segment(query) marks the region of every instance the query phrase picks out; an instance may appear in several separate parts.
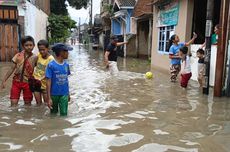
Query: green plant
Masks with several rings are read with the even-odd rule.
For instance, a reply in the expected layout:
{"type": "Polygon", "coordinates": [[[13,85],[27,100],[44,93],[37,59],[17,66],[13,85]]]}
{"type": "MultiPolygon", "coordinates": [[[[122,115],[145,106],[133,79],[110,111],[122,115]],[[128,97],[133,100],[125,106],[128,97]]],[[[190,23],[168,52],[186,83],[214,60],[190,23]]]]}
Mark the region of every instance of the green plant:
{"type": "Polygon", "coordinates": [[[47,28],[51,35],[51,38],[50,36],[49,41],[51,44],[57,42],[65,42],[68,37],[69,37],[71,33],[71,29],[76,28],[76,22],[73,20],[68,16],[63,15],[59,15],[51,14],[48,19],[49,22],[49,26],[47,28]]]}
{"type": "Polygon", "coordinates": [[[113,16],[114,14],[113,5],[109,4],[106,4],[103,6],[105,11],[109,13],[110,16],[113,16]]]}

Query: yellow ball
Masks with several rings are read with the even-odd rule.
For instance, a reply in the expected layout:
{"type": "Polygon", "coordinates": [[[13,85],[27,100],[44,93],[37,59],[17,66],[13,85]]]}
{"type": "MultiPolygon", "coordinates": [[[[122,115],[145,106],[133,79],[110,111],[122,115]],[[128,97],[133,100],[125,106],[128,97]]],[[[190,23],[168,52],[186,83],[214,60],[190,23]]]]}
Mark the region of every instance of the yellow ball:
{"type": "Polygon", "coordinates": [[[152,72],[147,72],[145,75],[146,78],[148,79],[152,79],[153,77],[153,76],[152,72]]]}

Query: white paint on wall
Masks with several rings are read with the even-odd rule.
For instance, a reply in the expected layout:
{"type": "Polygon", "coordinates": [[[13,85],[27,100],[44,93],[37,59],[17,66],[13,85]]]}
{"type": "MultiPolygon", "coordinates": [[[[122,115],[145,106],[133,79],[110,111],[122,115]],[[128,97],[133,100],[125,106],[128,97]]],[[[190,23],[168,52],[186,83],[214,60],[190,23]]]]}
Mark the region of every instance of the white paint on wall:
{"type": "MultiPolygon", "coordinates": [[[[217,48],[217,46],[213,45],[211,49],[211,53],[210,68],[210,86],[214,86],[215,82],[215,78],[216,64],[217,48]]],[[[198,71],[197,73],[198,63],[198,58],[196,56],[196,52],[200,47],[202,45],[191,45],[191,51],[192,55],[191,60],[192,74],[192,78],[190,79],[195,80],[197,81],[198,71]]]]}
{"type": "MultiPolygon", "coordinates": [[[[18,8],[19,12],[19,16],[24,16],[24,19],[25,31],[21,31],[25,33],[25,35],[29,35],[33,37],[35,40],[36,45],[38,41],[42,39],[47,39],[47,32],[46,28],[48,24],[48,15],[45,13],[43,11],[32,4],[30,2],[26,1],[26,3],[23,7],[21,4],[18,8]]],[[[34,52],[35,53],[37,53],[37,47],[35,47],[34,52]]]]}

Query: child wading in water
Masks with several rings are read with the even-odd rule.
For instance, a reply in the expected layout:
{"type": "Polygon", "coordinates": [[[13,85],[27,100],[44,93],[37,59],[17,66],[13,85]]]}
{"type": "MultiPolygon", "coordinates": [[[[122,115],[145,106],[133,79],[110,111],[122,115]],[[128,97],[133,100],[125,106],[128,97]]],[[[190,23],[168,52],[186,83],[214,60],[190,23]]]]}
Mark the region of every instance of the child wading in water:
{"type": "Polygon", "coordinates": [[[169,57],[171,60],[171,64],[170,68],[171,76],[170,78],[171,82],[176,82],[177,78],[177,76],[179,73],[181,69],[181,57],[179,55],[179,49],[184,46],[188,46],[193,43],[196,38],[197,38],[197,34],[195,33],[194,32],[193,37],[189,42],[185,43],[179,43],[180,40],[178,36],[176,35],[171,36],[170,41],[170,47],[171,45],[169,52],[169,57]]]}
{"type": "Polygon", "coordinates": [[[191,71],[190,56],[192,55],[188,55],[188,47],[187,47],[183,46],[185,47],[180,48],[180,50],[179,54],[181,58],[182,62],[181,75],[181,87],[186,88],[187,88],[188,83],[192,75],[191,71]]]}
{"type": "Polygon", "coordinates": [[[32,93],[29,87],[28,80],[33,74],[34,68],[37,61],[37,56],[32,53],[32,51],[34,48],[35,44],[34,40],[31,36],[27,36],[24,38],[22,38],[21,43],[24,50],[23,51],[18,53],[13,57],[12,62],[14,63],[11,68],[7,73],[4,78],[1,85],[2,88],[5,88],[5,84],[9,77],[14,73],[11,90],[10,95],[11,102],[11,106],[17,106],[20,96],[22,90],[23,92],[23,97],[25,105],[31,105],[31,100],[32,102],[33,97],[32,93]]]}
{"type": "Polygon", "coordinates": [[[70,99],[69,92],[68,76],[70,75],[70,71],[69,64],[64,60],[69,58],[68,57],[68,51],[72,50],[74,48],[69,47],[64,44],[60,43],[58,43],[52,47],[52,49],[56,55],[55,60],[51,61],[48,65],[46,70],[47,88],[47,94],[48,106],[51,110],[51,114],[57,114],[59,109],[60,109],[60,115],[62,116],[66,116],[68,111],[68,103],[70,99]]]}
{"type": "Polygon", "coordinates": [[[54,58],[53,56],[49,54],[49,45],[48,41],[44,40],[40,40],[37,45],[39,50],[38,59],[37,64],[34,70],[33,77],[34,75],[34,79],[32,79],[32,83],[34,84],[30,85],[31,90],[34,94],[36,101],[37,105],[41,105],[42,103],[42,96],[44,101],[47,104],[46,84],[45,73],[46,68],[49,62],[53,60],[54,58]],[[36,83],[37,81],[40,82],[40,86],[36,86],[36,83]]]}
{"type": "Polygon", "coordinates": [[[204,54],[204,50],[203,49],[199,49],[197,50],[198,64],[198,79],[197,77],[200,87],[203,87],[204,75],[205,70],[204,57],[205,57],[204,54]]]}

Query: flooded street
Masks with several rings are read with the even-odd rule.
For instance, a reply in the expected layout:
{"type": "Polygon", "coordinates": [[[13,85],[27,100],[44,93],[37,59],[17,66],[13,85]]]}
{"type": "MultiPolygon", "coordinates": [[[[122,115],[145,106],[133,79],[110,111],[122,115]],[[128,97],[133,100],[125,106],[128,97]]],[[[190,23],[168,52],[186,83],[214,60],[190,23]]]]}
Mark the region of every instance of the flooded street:
{"type": "MultiPolygon", "coordinates": [[[[178,84],[173,84],[169,82],[169,75],[155,71],[153,73],[154,77],[151,81],[144,78],[144,73],[150,69],[150,65],[147,61],[134,59],[119,60],[118,64],[121,71],[118,77],[110,76],[104,65],[102,51],[88,51],[75,45],[75,49],[70,53],[69,60],[71,67],[70,85],[71,99],[68,117],[64,118],[58,117],[50,117],[49,110],[46,106],[37,107],[34,100],[32,107],[25,107],[21,100],[18,108],[10,108],[9,96],[10,82],[6,90],[0,92],[1,97],[0,102],[0,151],[35,152],[49,152],[47,151],[64,152],[72,151],[79,152],[106,152],[110,151],[115,152],[230,152],[230,103],[228,98],[215,98],[204,96],[198,88],[197,82],[191,81],[188,89],[183,91],[178,84]]],[[[2,78],[9,66],[9,63],[1,63],[0,68],[0,77],[2,78]]]]}

